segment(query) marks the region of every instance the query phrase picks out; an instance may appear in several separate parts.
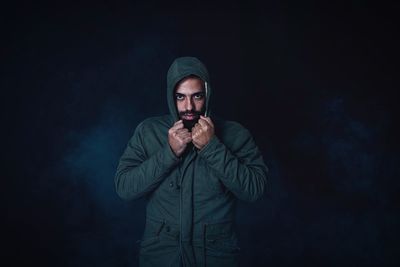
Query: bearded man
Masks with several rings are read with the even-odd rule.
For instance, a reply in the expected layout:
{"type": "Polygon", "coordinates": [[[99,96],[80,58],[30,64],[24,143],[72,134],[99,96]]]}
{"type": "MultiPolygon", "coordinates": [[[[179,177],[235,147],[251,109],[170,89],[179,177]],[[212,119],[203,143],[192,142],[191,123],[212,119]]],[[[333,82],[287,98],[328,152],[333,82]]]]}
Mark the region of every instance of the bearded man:
{"type": "Polygon", "coordinates": [[[236,122],[223,120],[217,117],[211,116],[210,102],[211,90],[209,74],[204,64],[195,57],[182,57],[176,59],[169,68],[167,75],[167,100],[170,114],[146,119],[138,125],[120,160],[115,177],[116,190],[121,198],[129,200],[145,197],[147,200],[145,229],[140,243],[139,262],[141,266],[237,266],[239,249],[235,225],[236,200],[254,201],[262,196],[266,184],[267,170],[261,154],[248,130],[236,122]]]}

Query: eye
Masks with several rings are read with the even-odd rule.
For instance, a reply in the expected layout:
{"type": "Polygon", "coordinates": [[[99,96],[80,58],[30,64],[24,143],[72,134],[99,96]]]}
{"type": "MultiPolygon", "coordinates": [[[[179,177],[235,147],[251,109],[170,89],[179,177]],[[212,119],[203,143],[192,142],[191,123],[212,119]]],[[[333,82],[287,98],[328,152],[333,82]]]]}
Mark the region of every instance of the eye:
{"type": "Polygon", "coordinates": [[[183,100],[184,98],[184,96],[180,94],[176,94],[176,96],[175,94],[176,100],[183,100]]]}
{"type": "Polygon", "coordinates": [[[194,97],[194,99],[199,100],[203,99],[204,98],[204,94],[202,93],[198,93],[200,94],[195,94],[194,97]]]}

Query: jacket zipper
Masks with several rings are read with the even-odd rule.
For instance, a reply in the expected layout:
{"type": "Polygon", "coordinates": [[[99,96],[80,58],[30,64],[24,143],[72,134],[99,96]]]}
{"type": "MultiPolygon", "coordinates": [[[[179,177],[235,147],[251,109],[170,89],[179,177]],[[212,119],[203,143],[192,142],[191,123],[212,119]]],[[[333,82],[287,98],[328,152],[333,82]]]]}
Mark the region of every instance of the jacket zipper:
{"type": "MultiPolygon", "coordinates": [[[[191,157],[186,165],[184,165],[181,175],[180,180],[180,200],[179,213],[180,221],[179,225],[180,230],[179,239],[180,257],[180,259],[182,262],[182,266],[184,266],[183,256],[182,239],[182,232],[183,234],[182,227],[182,213],[183,199],[182,201],[183,189],[182,184],[183,178],[188,167],[194,158],[194,155],[191,157]]],[[[195,147],[193,145],[192,151],[195,151],[195,147]]],[[[191,154],[187,155],[190,156],[191,154]]]]}

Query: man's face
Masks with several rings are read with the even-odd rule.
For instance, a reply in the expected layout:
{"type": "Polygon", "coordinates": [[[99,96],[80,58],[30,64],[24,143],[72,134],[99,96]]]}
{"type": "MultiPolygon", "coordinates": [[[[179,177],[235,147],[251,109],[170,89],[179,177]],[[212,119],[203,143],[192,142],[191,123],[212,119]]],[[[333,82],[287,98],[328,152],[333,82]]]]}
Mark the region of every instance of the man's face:
{"type": "Polygon", "coordinates": [[[199,119],[200,115],[204,115],[205,105],[205,94],[203,86],[204,83],[201,79],[193,77],[189,77],[180,82],[177,87],[175,93],[175,97],[176,105],[179,115],[180,119],[182,119],[185,126],[187,128],[190,130],[199,119]]]}

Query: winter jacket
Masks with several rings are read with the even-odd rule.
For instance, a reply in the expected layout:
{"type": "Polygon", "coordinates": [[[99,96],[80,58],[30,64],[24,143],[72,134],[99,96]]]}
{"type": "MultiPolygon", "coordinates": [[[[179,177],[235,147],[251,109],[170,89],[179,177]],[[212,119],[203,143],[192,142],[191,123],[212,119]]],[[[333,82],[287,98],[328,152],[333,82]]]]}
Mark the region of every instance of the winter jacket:
{"type": "Polygon", "coordinates": [[[255,201],[263,194],[266,182],[267,168],[264,163],[262,156],[248,130],[236,122],[223,120],[210,115],[210,104],[211,88],[207,69],[197,58],[183,57],[175,60],[167,73],[167,98],[170,115],[148,118],[138,125],[120,160],[115,177],[116,191],[121,198],[129,200],[143,197],[147,199],[145,228],[140,245],[139,260],[141,266],[237,266],[238,247],[235,226],[236,200],[255,201]],[[205,82],[206,100],[206,115],[211,118],[215,126],[215,134],[206,146],[200,150],[189,144],[182,157],[176,157],[168,143],[168,131],[178,119],[178,115],[174,98],[174,90],[178,82],[189,75],[196,75],[205,82]]]}

